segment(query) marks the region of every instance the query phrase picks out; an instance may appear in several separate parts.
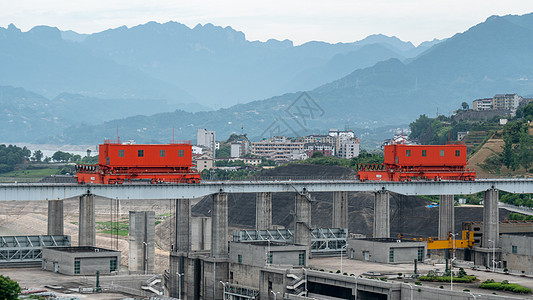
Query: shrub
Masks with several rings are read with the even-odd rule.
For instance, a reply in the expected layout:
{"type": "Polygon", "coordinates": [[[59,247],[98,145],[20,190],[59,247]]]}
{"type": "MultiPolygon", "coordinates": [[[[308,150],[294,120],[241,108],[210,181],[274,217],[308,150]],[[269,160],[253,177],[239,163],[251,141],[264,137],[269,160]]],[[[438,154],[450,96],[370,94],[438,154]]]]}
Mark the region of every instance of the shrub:
{"type": "Polygon", "coordinates": [[[337,270],[336,272],[337,274],[341,273],[340,270],[337,270]]]}
{"type": "Polygon", "coordinates": [[[417,285],[422,285],[421,281],[415,281],[414,284],[417,285]]]}
{"type": "Polygon", "coordinates": [[[443,286],[439,286],[440,290],[441,289],[445,288],[443,286]]]}
{"type": "Polygon", "coordinates": [[[508,272],[508,268],[504,268],[503,270],[504,272],[508,272]]]}
{"type": "Polygon", "coordinates": [[[463,292],[470,292],[470,289],[464,289],[463,292]]]}
{"type": "MultiPolygon", "coordinates": [[[[422,281],[441,282],[450,282],[451,280],[450,276],[421,276],[418,278],[422,281]]],[[[453,281],[459,283],[470,283],[475,281],[478,279],[474,276],[472,275],[465,275],[462,277],[455,277],[454,275],[453,281]]]]}
{"type": "Polygon", "coordinates": [[[528,294],[532,292],[532,290],[528,288],[520,286],[520,285],[512,283],[509,283],[506,279],[502,282],[495,282],[494,280],[490,279],[480,284],[479,288],[494,290],[501,290],[508,291],[516,293],[524,294],[528,294]]]}

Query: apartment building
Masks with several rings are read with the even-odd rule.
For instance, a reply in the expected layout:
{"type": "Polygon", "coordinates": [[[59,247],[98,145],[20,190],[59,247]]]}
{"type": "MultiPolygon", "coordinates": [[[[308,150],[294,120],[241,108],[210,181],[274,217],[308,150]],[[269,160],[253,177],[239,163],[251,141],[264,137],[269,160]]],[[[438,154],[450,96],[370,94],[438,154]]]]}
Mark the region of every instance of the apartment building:
{"type": "Polygon", "coordinates": [[[276,137],[258,142],[251,142],[251,154],[273,160],[278,163],[280,163],[303,158],[304,150],[304,142],[297,142],[290,140],[285,137],[280,136],[276,136],[276,137]]]}
{"type": "Polygon", "coordinates": [[[490,110],[494,109],[492,107],[493,99],[491,98],[484,98],[482,99],[477,99],[473,101],[473,110],[476,111],[481,111],[490,110]]]}
{"type": "Polygon", "coordinates": [[[205,147],[211,151],[212,155],[212,157],[215,157],[215,153],[217,148],[216,137],[215,131],[209,131],[205,129],[198,129],[197,134],[197,145],[205,147]]]}

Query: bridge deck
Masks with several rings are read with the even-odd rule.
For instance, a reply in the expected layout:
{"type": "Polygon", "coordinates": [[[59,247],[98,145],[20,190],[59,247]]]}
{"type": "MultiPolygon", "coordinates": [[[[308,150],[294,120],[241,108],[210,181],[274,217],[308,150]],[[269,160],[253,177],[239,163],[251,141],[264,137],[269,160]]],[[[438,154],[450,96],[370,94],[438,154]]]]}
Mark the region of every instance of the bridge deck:
{"type": "Polygon", "coordinates": [[[79,196],[88,193],[108,198],[140,200],[145,199],[169,199],[192,198],[200,197],[220,192],[233,193],[284,192],[322,192],[345,191],[353,192],[386,190],[405,195],[435,195],[458,194],[472,194],[493,188],[512,193],[533,193],[533,179],[484,179],[473,181],[429,181],[391,182],[373,181],[361,182],[353,180],[327,180],[241,181],[229,181],[205,182],[198,184],[149,184],[145,185],[135,184],[111,185],[48,184],[25,183],[9,184],[0,184],[0,201],[21,200],[30,200],[35,201],[40,200],[65,199],[79,196]]]}

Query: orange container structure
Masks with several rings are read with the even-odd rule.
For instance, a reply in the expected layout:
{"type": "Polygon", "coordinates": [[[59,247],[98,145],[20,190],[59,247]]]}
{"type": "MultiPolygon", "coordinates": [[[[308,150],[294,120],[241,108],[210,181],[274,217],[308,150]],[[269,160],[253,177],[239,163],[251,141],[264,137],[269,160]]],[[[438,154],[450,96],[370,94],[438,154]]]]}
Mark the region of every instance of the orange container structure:
{"type": "Polygon", "coordinates": [[[197,171],[193,170],[192,157],[192,147],[190,142],[186,142],[167,144],[124,144],[107,140],[104,143],[99,145],[99,164],[95,165],[76,165],[78,183],[114,184],[133,183],[196,183],[200,182],[200,175],[197,171]]]}
{"type": "Polygon", "coordinates": [[[467,162],[467,152],[466,145],[457,143],[453,144],[452,143],[444,145],[416,145],[394,144],[385,146],[385,156],[384,163],[379,165],[371,165],[367,164],[358,166],[358,173],[360,181],[371,180],[396,181],[427,180],[474,180],[476,176],[475,172],[466,168],[467,162]]]}

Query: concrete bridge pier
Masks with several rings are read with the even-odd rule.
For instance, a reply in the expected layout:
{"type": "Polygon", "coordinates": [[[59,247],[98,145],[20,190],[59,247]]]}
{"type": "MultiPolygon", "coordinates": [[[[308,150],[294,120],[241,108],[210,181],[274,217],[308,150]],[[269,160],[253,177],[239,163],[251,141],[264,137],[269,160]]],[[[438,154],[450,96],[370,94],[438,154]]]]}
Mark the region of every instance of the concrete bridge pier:
{"type": "Polygon", "coordinates": [[[390,238],[390,194],[387,190],[383,190],[375,192],[374,213],[373,236],[375,238],[390,238]]]}
{"type": "Polygon", "coordinates": [[[447,239],[450,233],[455,233],[454,222],[454,195],[440,195],[439,208],[439,224],[438,235],[439,239],[447,239]]]}
{"type": "Polygon", "coordinates": [[[228,193],[222,193],[213,194],[212,197],[213,201],[212,206],[212,223],[211,246],[211,256],[215,258],[227,258],[228,256],[228,193]]]}
{"type": "Polygon", "coordinates": [[[191,247],[191,216],[190,199],[177,199],[176,202],[176,215],[175,242],[174,251],[186,253],[190,251],[191,247]]]}
{"type": "Polygon", "coordinates": [[[484,198],[483,221],[483,232],[482,247],[487,248],[494,246],[489,240],[495,242],[496,247],[498,247],[499,233],[499,211],[498,207],[499,195],[499,191],[496,189],[490,189],[484,192],[484,198]]]}
{"type": "Polygon", "coordinates": [[[154,272],[155,260],[155,211],[129,211],[129,272],[136,274],[151,274],[154,272]]]}
{"type": "Polygon", "coordinates": [[[48,212],[47,235],[64,235],[64,221],[63,204],[63,200],[48,200],[48,212]]]}
{"type": "Polygon", "coordinates": [[[95,233],[96,233],[95,224],[95,209],[94,194],[85,194],[79,197],[79,222],[78,245],[81,246],[96,246],[95,233]]]}
{"type": "Polygon", "coordinates": [[[349,224],[348,223],[348,192],[344,191],[337,191],[333,193],[333,209],[332,224],[332,228],[348,228],[349,224]]]}
{"type": "Polygon", "coordinates": [[[297,245],[304,245],[309,247],[308,254],[311,258],[311,198],[309,194],[305,191],[302,193],[298,193],[295,198],[295,222],[294,243],[297,245]]]}
{"type": "Polygon", "coordinates": [[[267,230],[272,228],[272,192],[261,192],[256,194],[256,230],[267,230]]]}

